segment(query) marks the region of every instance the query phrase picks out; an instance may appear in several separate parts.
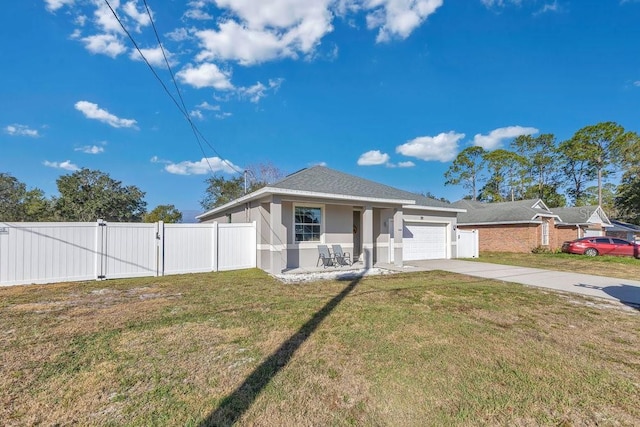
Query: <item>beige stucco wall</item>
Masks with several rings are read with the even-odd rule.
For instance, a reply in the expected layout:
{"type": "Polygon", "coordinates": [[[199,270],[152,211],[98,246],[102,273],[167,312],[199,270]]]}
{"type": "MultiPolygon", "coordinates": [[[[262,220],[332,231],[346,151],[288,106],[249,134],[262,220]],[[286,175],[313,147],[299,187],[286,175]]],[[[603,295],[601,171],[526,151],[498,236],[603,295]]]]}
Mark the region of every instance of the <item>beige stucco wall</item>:
{"type": "MultiPolygon", "coordinates": [[[[232,207],[204,222],[228,223],[228,214],[231,214],[231,222],[239,223],[256,221],[257,227],[257,261],[258,267],[268,271],[279,266],[289,269],[298,268],[311,268],[317,266],[318,256],[317,244],[340,244],[344,251],[354,255],[354,243],[353,222],[354,210],[360,217],[360,232],[366,229],[371,230],[371,236],[361,236],[361,245],[367,244],[373,246],[372,254],[373,262],[388,262],[390,247],[390,223],[400,206],[374,207],[332,203],[330,200],[302,199],[298,201],[284,200],[274,197],[232,207]],[[295,206],[316,206],[322,208],[322,242],[295,242],[295,234],[293,224],[295,206]],[[272,208],[281,216],[281,221],[271,222],[272,208]],[[364,227],[364,212],[371,212],[368,217],[372,222],[369,227],[364,227]],[[274,238],[274,228],[278,230],[274,238]]],[[[404,221],[416,221],[442,223],[448,223],[452,232],[450,253],[455,255],[455,235],[456,213],[437,213],[425,210],[404,210],[404,221]]],[[[396,259],[401,255],[396,248],[396,259]]]]}

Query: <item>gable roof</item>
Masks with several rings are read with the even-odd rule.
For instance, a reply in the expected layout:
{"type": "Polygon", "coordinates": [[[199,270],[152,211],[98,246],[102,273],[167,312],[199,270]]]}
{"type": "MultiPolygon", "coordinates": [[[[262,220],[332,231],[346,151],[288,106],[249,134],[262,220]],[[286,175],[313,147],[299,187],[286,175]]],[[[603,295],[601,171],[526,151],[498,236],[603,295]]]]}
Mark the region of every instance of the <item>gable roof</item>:
{"type": "Polygon", "coordinates": [[[570,207],[554,208],[553,212],[558,215],[560,219],[560,223],[574,225],[599,224],[610,225],[611,223],[603,210],[600,206],[578,206],[576,207],[570,207]]]}
{"type": "Polygon", "coordinates": [[[614,226],[610,228],[609,227],[608,231],[619,231],[630,232],[636,234],[640,234],[640,226],[638,225],[633,224],[620,221],[616,220],[611,220],[611,224],[614,226]]]}
{"type": "Polygon", "coordinates": [[[441,211],[462,212],[463,210],[448,203],[437,200],[351,175],[322,166],[314,166],[294,173],[273,184],[267,186],[224,205],[213,209],[196,217],[200,219],[204,217],[221,211],[238,204],[271,194],[346,200],[374,201],[388,203],[396,203],[406,208],[430,208],[441,211]]]}
{"type": "Polygon", "coordinates": [[[528,199],[510,202],[484,203],[476,201],[462,200],[454,203],[453,206],[465,207],[467,212],[458,214],[458,221],[459,225],[502,224],[525,223],[537,223],[541,222],[540,217],[555,217],[554,212],[553,214],[541,199],[528,199]]]}

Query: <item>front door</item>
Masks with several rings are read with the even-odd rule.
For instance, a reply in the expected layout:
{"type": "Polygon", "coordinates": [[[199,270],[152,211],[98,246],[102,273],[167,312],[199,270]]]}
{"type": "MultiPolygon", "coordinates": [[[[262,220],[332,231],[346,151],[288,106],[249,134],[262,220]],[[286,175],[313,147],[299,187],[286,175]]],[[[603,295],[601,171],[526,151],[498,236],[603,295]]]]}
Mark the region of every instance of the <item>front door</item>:
{"type": "Polygon", "coordinates": [[[361,211],[353,211],[353,262],[356,262],[358,260],[362,250],[361,241],[362,232],[361,227],[361,211]]]}

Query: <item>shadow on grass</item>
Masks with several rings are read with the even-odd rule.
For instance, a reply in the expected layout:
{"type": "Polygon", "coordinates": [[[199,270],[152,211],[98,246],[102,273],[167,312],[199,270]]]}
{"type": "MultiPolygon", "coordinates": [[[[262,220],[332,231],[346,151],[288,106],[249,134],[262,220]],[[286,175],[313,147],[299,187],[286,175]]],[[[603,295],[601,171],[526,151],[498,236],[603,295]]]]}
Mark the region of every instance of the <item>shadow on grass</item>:
{"type": "Polygon", "coordinates": [[[250,407],[260,393],[279,372],[287,365],[301,345],[305,342],[324,320],[356,286],[360,281],[362,277],[356,277],[337,295],[333,298],[308,321],[261,364],[253,371],[237,389],[223,400],[218,407],[205,419],[200,422],[199,427],[212,426],[227,426],[235,424],[250,407]]]}

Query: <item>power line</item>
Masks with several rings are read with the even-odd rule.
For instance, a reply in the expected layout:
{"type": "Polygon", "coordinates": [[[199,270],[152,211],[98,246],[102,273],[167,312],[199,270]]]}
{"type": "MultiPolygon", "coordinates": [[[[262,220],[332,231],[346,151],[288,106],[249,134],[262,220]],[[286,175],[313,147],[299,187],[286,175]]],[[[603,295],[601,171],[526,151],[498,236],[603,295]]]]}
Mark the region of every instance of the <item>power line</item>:
{"type": "Polygon", "coordinates": [[[188,122],[190,126],[205,160],[212,174],[216,173],[210,163],[203,146],[202,145],[201,138],[224,163],[237,173],[241,174],[244,172],[239,170],[230,162],[223,157],[204,136],[194,123],[190,116],[176,81],[175,76],[171,68],[158,34],[151,14],[146,1],[144,0],[145,7],[164,58],[166,64],[181,102],[180,104],[170,91],[142,52],[136,41],[127,29],[109,2],[109,0],[104,0],[107,5],[120,26],[128,37],[143,60],[161,85],[164,90],[188,122]]]}

